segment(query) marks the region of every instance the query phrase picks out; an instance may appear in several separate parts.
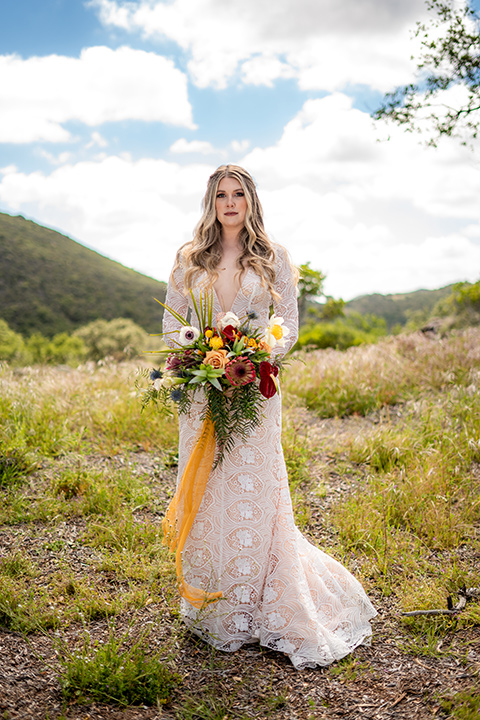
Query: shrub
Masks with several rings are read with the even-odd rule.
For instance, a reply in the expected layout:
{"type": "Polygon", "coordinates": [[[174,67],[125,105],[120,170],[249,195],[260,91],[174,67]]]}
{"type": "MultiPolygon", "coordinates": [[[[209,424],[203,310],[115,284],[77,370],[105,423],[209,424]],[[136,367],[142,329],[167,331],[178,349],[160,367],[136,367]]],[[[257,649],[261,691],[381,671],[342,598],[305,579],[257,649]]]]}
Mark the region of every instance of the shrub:
{"type": "Polygon", "coordinates": [[[26,358],[26,352],[24,340],[22,336],[11,329],[5,320],[0,319],[0,360],[6,360],[12,362],[23,362],[26,358]]]}
{"type": "Polygon", "coordinates": [[[97,361],[109,356],[118,361],[136,356],[147,348],[148,342],[148,334],[130,319],[118,318],[110,321],[98,319],[75,331],[74,338],[81,340],[84,344],[88,358],[97,361]]]}
{"type": "Polygon", "coordinates": [[[86,348],[82,339],[78,337],[73,337],[65,333],[56,334],[51,340],[38,333],[33,333],[26,342],[26,348],[30,357],[30,361],[36,364],[76,364],[82,361],[86,355],[86,348]]]}
{"type": "Polygon", "coordinates": [[[381,337],[386,335],[386,324],[384,320],[373,315],[363,316],[358,313],[352,313],[344,318],[338,318],[331,322],[322,322],[302,328],[296,347],[298,349],[311,347],[317,349],[333,348],[344,350],[350,347],[375,342],[381,337]]]}

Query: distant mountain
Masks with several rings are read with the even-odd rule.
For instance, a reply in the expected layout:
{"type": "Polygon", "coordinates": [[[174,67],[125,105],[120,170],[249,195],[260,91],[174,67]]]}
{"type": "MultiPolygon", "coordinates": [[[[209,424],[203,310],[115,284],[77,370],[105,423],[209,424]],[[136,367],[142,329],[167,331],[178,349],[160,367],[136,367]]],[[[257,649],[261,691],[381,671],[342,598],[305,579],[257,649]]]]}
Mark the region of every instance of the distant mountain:
{"type": "Polygon", "coordinates": [[[0,316],[16,331],[26,335],[36,331],[48,336],[64,331],[69,332],[93,320],[101,318],[108,320],[118,317],[130,318],[150,333],[160,332],[162,308],[153,298],[164,300],[166,285],[123,266],[81,245],[68,237],[23,218],[0,213],[0,316]]]}
{"type": "Polygon", "coordinates": [[[375,294],[360,296],[346,303],[345,310],[357,312],[361,314],[373,314],[385,319],[389,330],[398,324],[404,325],[412,312],[420,311],[428,316],[437,302],[451,293],[453,284],[442,288],[434,290],[420,290],[408,293],[383,295],[375,294]]]}

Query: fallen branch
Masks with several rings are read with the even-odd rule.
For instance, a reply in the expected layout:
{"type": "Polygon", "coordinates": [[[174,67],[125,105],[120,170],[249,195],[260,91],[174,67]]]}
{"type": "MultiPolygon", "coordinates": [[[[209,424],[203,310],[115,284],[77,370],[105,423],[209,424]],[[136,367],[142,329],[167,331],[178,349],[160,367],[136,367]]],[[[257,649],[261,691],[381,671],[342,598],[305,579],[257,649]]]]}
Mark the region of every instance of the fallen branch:
{"type": "Polygon", "coordinates": [[[454,615],[462,611],[466,606],[468,600],[475,599],[480,597],[480,589],[476,588],[467,588],[463,586],[457,590],[459,598],[457,602],[454,606],[450,594],[447,598],[447,609],[438,609],[418,610],[407,612],[403,612],[402,615],[406,617],[421,616],[444,615],[454,615]]]}

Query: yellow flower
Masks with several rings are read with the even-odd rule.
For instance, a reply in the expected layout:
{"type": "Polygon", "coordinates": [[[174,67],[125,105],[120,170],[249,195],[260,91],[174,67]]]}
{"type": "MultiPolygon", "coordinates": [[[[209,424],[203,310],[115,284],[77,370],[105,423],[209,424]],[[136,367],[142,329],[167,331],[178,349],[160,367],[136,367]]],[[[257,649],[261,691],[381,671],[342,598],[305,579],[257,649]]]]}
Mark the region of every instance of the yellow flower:
{"type": "Polygon", "coordinates": [[[213,331],[209,329],[205,331],[205,337],[207,338],[211,338],[213,335],[213,331]]]}
{"type": "Polygon", "coordinates": [[[215,336],[210,339],[209,343],[210,347],[214,350],[218,350],[223,347],[224,344],[222,339],[218,336],[215,336]]]}
{"type": "Polygon", "coordinates": [[[257,348],[257,343],[255,339],[254,338],[250,338],[247,343],[247,346],[252,348],[255,349],[257,348]]]}

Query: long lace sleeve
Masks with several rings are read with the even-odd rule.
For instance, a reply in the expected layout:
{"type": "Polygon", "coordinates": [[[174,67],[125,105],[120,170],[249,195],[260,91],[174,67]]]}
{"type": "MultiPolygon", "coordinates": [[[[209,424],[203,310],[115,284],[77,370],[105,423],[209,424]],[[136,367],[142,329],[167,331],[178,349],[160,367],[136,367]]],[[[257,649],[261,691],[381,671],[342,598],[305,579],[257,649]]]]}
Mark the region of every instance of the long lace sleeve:
{"type": "Polygon", "coordinates": [[[272,351],[272,358],[286,354],[294,345],[298,338],[298,313],[296,280],[293,271],[287,252],[283,247],[276,246],[277,264],[277,271],[275,285],[275,289],[282,298],[278,301],[274,302],[274,314],[284,318],[284,325],[289,328],[290,332],[285,339],[285,347],[276,346],[272,351]]]}
{"type": "MultiPolygon", "coordinates": [[[[183,279],[183,268],[180,261],[180,263],[171,274],[168,284],[167,289],[165,304],[170,307],[181,316],[186,318],[188,310],[188,303],[187,299],[183,293],[184,284],[183,279]]],[[[180,329],[181,325],[169,311],[165,309],[163,317],[163,333],[167,333],[163,337],[164,342],[172,348],[176,345],[175,340],[180,329]]]]}

